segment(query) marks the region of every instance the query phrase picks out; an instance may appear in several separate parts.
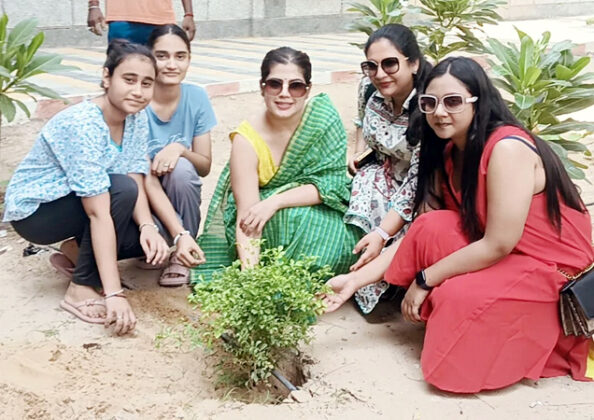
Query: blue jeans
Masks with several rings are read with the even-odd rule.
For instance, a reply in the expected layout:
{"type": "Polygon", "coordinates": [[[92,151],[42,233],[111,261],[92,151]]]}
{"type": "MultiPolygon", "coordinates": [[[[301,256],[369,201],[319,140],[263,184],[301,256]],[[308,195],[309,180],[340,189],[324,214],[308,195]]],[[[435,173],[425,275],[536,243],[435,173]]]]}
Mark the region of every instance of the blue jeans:
{"type": "Polygon", "coordinates": [[[109,22],[108,38],[108,42],[110,42],[114,39],[126,39],[135,43],[146,45],[151,32],[160,25],[146,24],[133,22],[119,21],[109,22]]]}

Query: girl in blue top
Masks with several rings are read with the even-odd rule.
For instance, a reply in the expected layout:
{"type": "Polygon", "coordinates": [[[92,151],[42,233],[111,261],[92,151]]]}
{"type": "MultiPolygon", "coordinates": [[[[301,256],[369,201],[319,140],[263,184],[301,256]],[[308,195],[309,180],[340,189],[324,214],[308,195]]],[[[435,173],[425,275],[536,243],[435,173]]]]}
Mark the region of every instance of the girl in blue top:
{"type": "MultiPolygon", "coordinates": [[[[201,87],[182,83],[190,64],[190,42],[184,30],[177,25],[169,24],[155,29],[149,38],[148,43],[156,59],[158,71],[153,98],[146,110],[149,124],[149,156],[152,160],[151,173],[146,179],[146,187],[152,209],[161,223],[171,231],[171,226],[181,220],[183,231],[177,233],[176,238],[183,236],[194,239],[197,235],[200,222],[201,178],[209,173],[211,165],[211,144],[210,131],[216,124],[216,119],[206,91],[201,87]]],[[[172,255],[168,266],[161,275],[160,284],[164,286],[174,286],[187,284],[189,275],[188,261],[180,261],[176,255],[172,255]]]]}
{"type": "MultiPolygon", "coordinates": [[[[31,151],[19,165],[6,191],[4,217],[23,238],[38,244],[50,244],[74,237],[78,246],[66,247],[65,259],[74,266],[72,279],[60,306],[86,322],[110,324],[115,322],[114,332],[121,335],[135,328],[136,318],[123,292],[116,260],[145,255],[147,263],[158,264],[167,258],[168,246],[153,221],[144,189],[144,175],[148,174],[147,145],[148,124],[144,109],[151,99],[156,72],[155,61],[148,48],[116,39],[108,48],[102,79],[103,95],[70,107],[53,117],[42,129],[31,151]]],[[[177,251],[190,254],[199,250],[190,240],[177,251]]]]}

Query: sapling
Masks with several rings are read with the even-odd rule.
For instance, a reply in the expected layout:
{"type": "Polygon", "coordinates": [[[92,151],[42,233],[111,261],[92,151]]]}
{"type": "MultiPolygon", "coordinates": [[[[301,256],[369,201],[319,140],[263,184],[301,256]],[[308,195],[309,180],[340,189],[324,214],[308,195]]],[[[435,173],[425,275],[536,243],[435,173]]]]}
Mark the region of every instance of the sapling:
{"type": "Polygon", "coordinates": [[[194,339],[214,353],[218,361],[221,377],[234,384],[252,386],[269,378],[273,369],[283,358],[295,353],[301,343],[307,343],[312,339],[311,326],[324,311],[325,306],[319,296],[332,291],[324,282],[333,274],[329,267],[317,267],[315,257],[306,257],[296,260],[287,258],[282,248],[273,248],[262,251],[259,264],[251,268],[241,269],[240,260],[214,274],[210,282],[200,282],[194,286],[193,294],[188,299],[199,308],[201,315],[196,326],[197,332],[194,339]]]}

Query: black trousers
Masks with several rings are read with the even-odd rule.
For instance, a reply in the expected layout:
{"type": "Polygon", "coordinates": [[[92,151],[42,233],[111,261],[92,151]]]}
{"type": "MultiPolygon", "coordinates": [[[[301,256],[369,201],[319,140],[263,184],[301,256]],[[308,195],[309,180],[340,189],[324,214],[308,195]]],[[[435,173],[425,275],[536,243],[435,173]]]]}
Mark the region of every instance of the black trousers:
{"type": "MultiPolygon", "coordinates": [[[[52,202],[42,204],[34,213],[25,219],[11,222],[17,233],[25,239],[33,243],[45,245],[55,243],[69,238],[74,237],[79,245],[79,254],[73,278],[73,283],[94,287],[102,287],[91,242],[90,222],[85,212],[80,198],[73,193],[52,202]]],[[[110,210],[115,228],[118,260],[135,257],[139,257],[144,254],[139,242],[139,234],[138,227],[132,218],[138,195],[138,186],[132,178],[126,175],[110,175],[111,186],[109,190],[111,202],[110,210]]]]}

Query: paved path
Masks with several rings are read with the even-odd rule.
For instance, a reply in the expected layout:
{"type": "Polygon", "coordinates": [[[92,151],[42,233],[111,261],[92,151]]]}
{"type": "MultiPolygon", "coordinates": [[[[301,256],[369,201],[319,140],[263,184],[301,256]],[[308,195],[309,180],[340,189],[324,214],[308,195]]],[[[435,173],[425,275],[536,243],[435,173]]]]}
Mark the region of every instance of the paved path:
{"type": "MultiPolygon", "coordinates": [[[[301,36],[233,39],[198,41],[192,43],[192,58],[186,81],[207,87],[211,95],[252,91],[258,88],[261,61],[267,51],[280,46],[289,46],[307,52],[311,59],[313,70],[313,82],[319,84],[329,83],[340,77],[343,73],[347,74],[356,71],[363,57],[361,51],[349,42],[361,42],[366,37],[355,33],[312,35],[301,36]]],[[[100,91],[99,85],[102,65],[105,59],[104,49],[99,47],[85,49],[79,48],[56,48],[46,50],[63,55],[63,64],[76,66],[81,70],[36,77],[35,82],[51,88],[65,96],[86,96],[100,91]]]]}
{"type": "MultiPolygon", "coordinates": [[[[312,61],[313,73],[313,84],[323,84],[351,80],[358,78],[359,64],[363,57],[362,51],[350,43],[362,43],[367,37],[361,33],[334,33],[332,34],[232,39],[203,40],[192,42],[192,62],[185,81],[204,86],[211,96],[256,91],[258,87],[259,73],[259,65],[266,52],[279,46],[288,46],[308,52],[312,61]]],[[[64,64],[77,66],[80,70],[48,75],[35,76],[34,82],[53,89],[65,97],[70,98],[91,96],[100,93],[99,85],[101,70],[105,57],[103,47],[79,48],[64,47],[45,50],[62,54],[64,64]]],[[[554,42],[569,39],[578,45],[576,54],[591,54],[594,50],[594,25],[587,25],[587,16],[526,21],[502,22],[495,26],[485,28],[488,36],[496,37],[502,41],[518,42],[514,26],[537,38],[546,30],[550,31],[554,42]]],[[[46,110],[52,115],[52,102],[42,99],[35,114],[43,117],[45,107],[50,107],[46,110]]]]}

